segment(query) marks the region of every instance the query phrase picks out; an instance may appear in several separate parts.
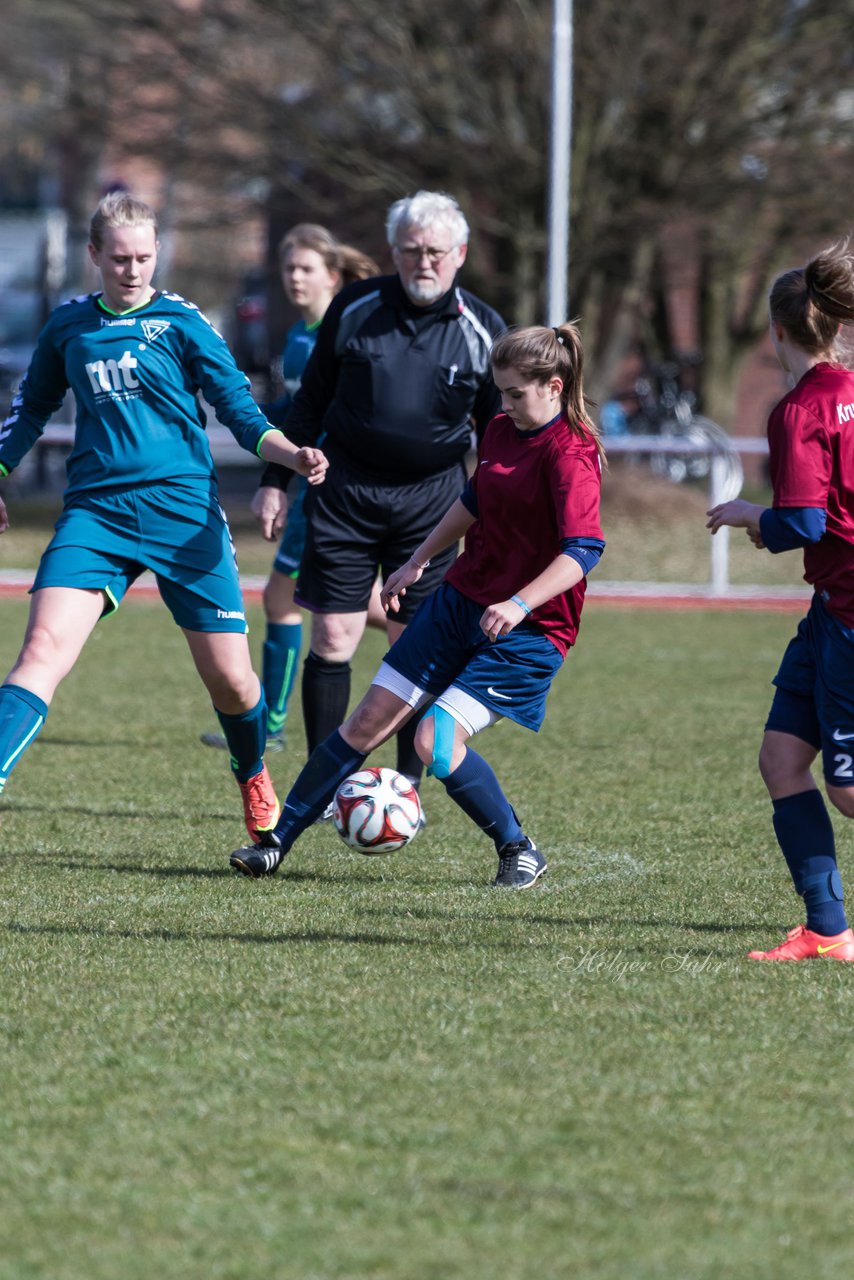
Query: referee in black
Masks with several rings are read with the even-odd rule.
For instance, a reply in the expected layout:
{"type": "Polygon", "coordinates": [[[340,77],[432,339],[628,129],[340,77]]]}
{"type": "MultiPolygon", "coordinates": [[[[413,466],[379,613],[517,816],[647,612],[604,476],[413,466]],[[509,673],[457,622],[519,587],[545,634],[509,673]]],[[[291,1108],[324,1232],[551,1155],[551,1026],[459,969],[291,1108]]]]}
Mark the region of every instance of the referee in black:
{"type": "MultiPolygon", "coordinates": [[[[346,719],[350,693],[351,661],[366,626],[368,600],[378,571],[385,579],[407,559],[462,491],[473,428],[479,435],[499,409],[500,398],[492,382],[489,359],[493,339],[506,325],[495,311],[455,282],[468,250],[469,227],[456,201],[444,193],[421,191],[392,204],[385,227],[397,273],[357,282],[339,292],[327,310],[288,419],[289,439],[302,446],[322,440],[330,465],[325,484],[306,495],[307,539],[295,599],[312,614],[311,645],[303,669],[302,706],[309,753],[346,719]]],[[[275,537],[284,515],[289,472],[269,465],[263,473],[258,517],[266,537],[275,537]]],[[[393,643],[421,600],[435,589],[456,553],[454,547],[436,559],[401,601],[401,612],[387,622],[389,643],[393,643]]],[[[398,735],[397,768],[417,785],[423,768],[413,746],[415,718],[398,735]]]]}

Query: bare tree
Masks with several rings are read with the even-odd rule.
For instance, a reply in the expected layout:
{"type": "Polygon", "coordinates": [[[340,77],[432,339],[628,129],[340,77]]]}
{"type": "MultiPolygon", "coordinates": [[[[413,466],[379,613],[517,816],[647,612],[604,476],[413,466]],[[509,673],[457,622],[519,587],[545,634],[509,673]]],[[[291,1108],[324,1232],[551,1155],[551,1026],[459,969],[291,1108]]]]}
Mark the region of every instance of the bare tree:
{"type": "MultiPolygon", "coordinates": [[[[143,9],[125,0],[9,0],[0,55],[0,96],[12,124],[0,146],[0,175],[54,172],[73,223],[80,225],[105,177],[133,158],[160,175],[159,201],[166,227],[185,231],[176,268],[203,300],[233,286],[235,248],[247,212],[266,211],[274,227],[299,216],[320,219],[382,256],[381,219],[389,200],[422,186],[450,190],[460,199],[475,228],[466,280],[516,322],[536,321],[543,311],[551,11],[545,0],[400,0],[150,0],[143,9]]],[[[763,327],[768,274],[849,225],[854,0],[704,1],[661,7],[656,0],[601,0],[576,7],[570,307],[583,318],[595,392],[606,388],[622,352],[639,338],[653,357],[669,354],[678,341],[665,300],[675,272],[686,270],[697,293],[697,337],[702,350],[706,408],[728,423],[739,364],[763,327]]]]}

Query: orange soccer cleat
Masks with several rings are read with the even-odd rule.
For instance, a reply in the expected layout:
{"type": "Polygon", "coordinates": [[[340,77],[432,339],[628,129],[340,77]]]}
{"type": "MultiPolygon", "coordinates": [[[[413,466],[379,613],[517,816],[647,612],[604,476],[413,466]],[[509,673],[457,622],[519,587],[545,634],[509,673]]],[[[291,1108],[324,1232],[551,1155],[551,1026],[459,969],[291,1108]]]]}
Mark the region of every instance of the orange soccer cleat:
{"type": "Polygon", "coordinates": [[[252,843],[267,846],[275,846],[279,843],[274,834],[274,829],[279,818],[281,809],[267,768],[265,764],[259,773],[242,783],[238,782],[243,799],[246,828],[252,843]]]}
{"type": "Polygon", "coordinates": [[[747,958],[754,960],[775,961],[798,961],[816,958],[826,958],[841,961],[854,961],[854,932],[850,927],[837,935],[825,936],[808,930],[805,925],[800,925],[787,932],[787,941],[768,951],[750,951],[747,958]]]}

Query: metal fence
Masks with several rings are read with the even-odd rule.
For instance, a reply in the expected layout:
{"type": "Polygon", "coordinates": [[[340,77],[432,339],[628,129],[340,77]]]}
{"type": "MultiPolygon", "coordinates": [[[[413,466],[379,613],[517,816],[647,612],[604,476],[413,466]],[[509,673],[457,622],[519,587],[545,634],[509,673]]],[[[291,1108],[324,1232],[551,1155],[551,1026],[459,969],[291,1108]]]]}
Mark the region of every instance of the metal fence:
{"type": "MultiPolygon", "coordinates": [[[[768,456],[767,439],[760,437],[726,437],[726,443],[690,440],[676,436],[643,435],[607,436],[603,440],[608,454],[651,458],[670,455],[686,458],[708,459],[708,498],[710,507],[733,498],[740,492],[743,476],[740,458],[744,456],[768,456]]],[[[207,429],[214,461],[220,467],[258,467],[258,459],[239,446],[229,430],[211,418],[207,429]]],[[[729,529],[724,527],[710,540],[709,595],[722,597],[732,593],[729,578],[729,529]]],[[[69,423],[49,423],[35,453],[33,464],[38,469],[48,467],[49,455],[64,456],[73,441],[73,425],[69,423]]],[[[35,485],[41,487],[37,469],[35,485]]]]}
{"type": "MultiPolygon", "coordinates": [[[[655,457],[659,455],[709,459],[708,477],[709,485],[708,495],[710,507],[738,496],[743,482],[743,471],[740,460],[742,456],[757,455],[765,457],[768,453],[767,439],[760,437],[726,437],[726,444],[687,440],[676,436],[631,435],[615,437],[604,436],[604,444],[609,455],[619,454],[655,457]]],[[[725,596],[730,593],[729,570],[729,528],[723,527],[710,540],[710,564],[709,591],[712,596],[725,596]]]]}

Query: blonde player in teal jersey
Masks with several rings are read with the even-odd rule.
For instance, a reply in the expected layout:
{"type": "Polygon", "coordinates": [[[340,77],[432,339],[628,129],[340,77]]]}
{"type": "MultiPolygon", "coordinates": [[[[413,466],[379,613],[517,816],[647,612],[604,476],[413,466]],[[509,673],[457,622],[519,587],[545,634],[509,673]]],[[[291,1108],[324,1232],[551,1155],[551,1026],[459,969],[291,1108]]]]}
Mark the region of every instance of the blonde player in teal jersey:
{"type": "MultiPolygon", "coordinates": [[[[210,695],[229,744],[235,777],[242,793],[247,831],[256,839],[275,825],[280,808],[263,759],[267,707],[249,655],[245,614],[227,522],[218,501],[216,479],[199,391],[242,446],[264,459],[286,465],[316,485],[324,479],[327,462],[319,448],[296,448],[259,410],[223,339],[192,303],[152,286],[159,248],[155,215],[147,205],[124,192],[104,196],[91,222],[89,254],[102,279],[102,291],[67,302],[53,312],[41,334],[29,368],[0,433],[0,476],[10,473],[36,441],[70,388],[76,401],[75,441],[67,462],[68,487],[54,537],[43,554],[33,587],[29,622],[20,654],[0,689],[0,792],[10,771],[42,727],[57,686],[70,671],[98,620],[116,609],[129,586],[147,568],[155,574],[162,597],[185,634],[195,665],[210,695]]],[[[0,534],[8,528],[7,508],[0,498],[0,534]]]]}

